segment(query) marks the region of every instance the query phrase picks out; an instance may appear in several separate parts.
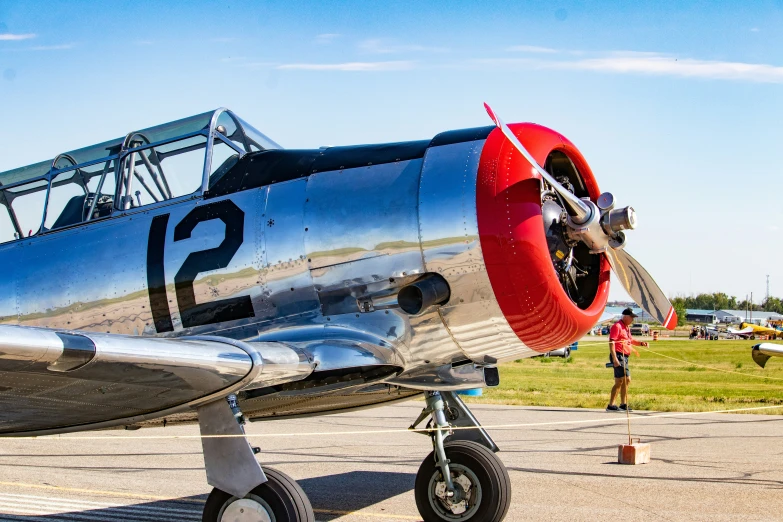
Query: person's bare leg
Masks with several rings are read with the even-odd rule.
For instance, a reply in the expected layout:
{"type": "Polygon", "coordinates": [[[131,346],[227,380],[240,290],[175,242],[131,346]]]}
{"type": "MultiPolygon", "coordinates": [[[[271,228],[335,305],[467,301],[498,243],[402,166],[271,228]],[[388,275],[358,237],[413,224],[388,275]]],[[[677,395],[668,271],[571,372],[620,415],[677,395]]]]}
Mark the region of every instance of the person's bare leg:
{"type": "Polygon", "coordinates": [[[626,404],[627,406],[627,395],[628,377],[621,379],[621,387],[620,391],[621,397],[621,404],[626,404]]]}
{"type": "Polygon", "coordinates": [[[621,386],[621,383],[623,379],[619,378],[615,378],[615,382],[611,390],[610,397],[609,406],[613,405],[616,399],[617,393],[621,386]]]}

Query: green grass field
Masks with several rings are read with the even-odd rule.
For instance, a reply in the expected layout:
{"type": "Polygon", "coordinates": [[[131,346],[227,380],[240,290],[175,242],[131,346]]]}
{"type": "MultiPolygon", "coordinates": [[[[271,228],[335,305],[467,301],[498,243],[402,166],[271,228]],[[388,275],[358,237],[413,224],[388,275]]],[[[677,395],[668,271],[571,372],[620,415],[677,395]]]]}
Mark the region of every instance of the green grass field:
{"type": "MultiPolygon", "coordinates": [[[[637,410],[676,411],[704,411],[777,405],[781,405],[780,409],[761,410],[756,413],[783,414],[783,358],[773,358],[768,361],[766,369],[759,368],[751,358],[751,346],[759,341],[712,341],[662,340],[650,343],[650,349],[662,355],[657,355],[639,347],[641,357],[631,356],[630,366],[632,381],[629,391],[629,404],[637,410]],[[675,361],[662,356],[674,357],[688,362],[675,361]],[[724,370],[717,372],[704,366],[724,370]]],[[[586,337],[569,359],[537,357],[500,365],[501,385],[496,388],[485,389],[483,397],[469,398],[469,402],[562,407],[603,408],[607,405],[609,392],[613,382],[612,370],[605,367],[608,357],[607,337],[586,337]]]]}

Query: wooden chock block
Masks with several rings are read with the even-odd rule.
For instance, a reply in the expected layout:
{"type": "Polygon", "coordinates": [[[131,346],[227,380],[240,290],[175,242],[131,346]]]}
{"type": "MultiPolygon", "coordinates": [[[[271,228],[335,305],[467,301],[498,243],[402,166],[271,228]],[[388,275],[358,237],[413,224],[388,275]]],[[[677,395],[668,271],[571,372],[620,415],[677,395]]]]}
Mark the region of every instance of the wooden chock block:
{"type": "Polygon", "coordinates": [[[618,461],[620,464],[637,465],[650,463],[651,449],[650,444],[637,441],[629,445],[618,445],[618,461]]]}

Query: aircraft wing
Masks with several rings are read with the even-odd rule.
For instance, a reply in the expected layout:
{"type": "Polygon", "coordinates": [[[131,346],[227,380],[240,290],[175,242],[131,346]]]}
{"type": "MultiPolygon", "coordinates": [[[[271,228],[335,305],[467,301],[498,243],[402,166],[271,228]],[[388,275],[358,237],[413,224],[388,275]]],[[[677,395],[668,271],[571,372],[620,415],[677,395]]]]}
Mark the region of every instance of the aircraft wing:
{"type": "Polygon", "coordinates": [[[267,386],[303,379],[313,371],[313,362],[290,345],[280,342],[244,342],[218,337],[166,338],[148,338],[78,331],[67,331],[0,324],[0,435],[41,434],[133,424],[162,416],[176,414],[226,396],[252,384],[267,386]]]}
{"type": "Polygon", "coordinates": [[[783,356],[783,345],[780,345],[768,343],[760,343],[752,347],[752,358],[760,367],[764,368],[768,360],[773,356],[783,356]]]}
{"type": "Polygon", "coordinates": [[[734,335],[745,337],[749,337],[750,335],[754,333],[754,329],[751,327],[746,327],[740,330],[728,327],[727,331],[729,334],[734,335]]]}
{"type": "Polygon", "coordinates": [[[604,312],[601,316],[596,324],[596,326],[615,322],[619,320],[620,314],[604,312]]]}

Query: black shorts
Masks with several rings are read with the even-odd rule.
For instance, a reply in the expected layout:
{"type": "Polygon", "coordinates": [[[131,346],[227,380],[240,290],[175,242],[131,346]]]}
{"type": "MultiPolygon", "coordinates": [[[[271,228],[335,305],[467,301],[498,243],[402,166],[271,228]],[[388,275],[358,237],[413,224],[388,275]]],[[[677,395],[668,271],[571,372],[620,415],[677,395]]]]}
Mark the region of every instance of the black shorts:
{"type": "MultiPolygon", "coordinates": [[[[620,364],[619,366],[613,366],[614,373],[614,377],[617,378],[630,377],[629,360],[629,356],[625,354],[619,352],[615,352],[617,359],[620,364]]],[[[610,362],[614,362],[612,360],[610,355],[610,362]]]]}

